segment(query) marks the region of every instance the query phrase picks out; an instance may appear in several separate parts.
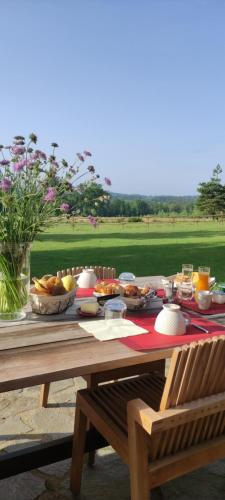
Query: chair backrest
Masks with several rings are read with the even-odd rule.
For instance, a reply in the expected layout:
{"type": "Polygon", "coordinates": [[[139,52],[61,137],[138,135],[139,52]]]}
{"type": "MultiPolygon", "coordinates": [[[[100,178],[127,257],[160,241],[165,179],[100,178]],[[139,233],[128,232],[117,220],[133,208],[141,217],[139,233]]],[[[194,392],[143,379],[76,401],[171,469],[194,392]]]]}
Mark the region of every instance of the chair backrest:
{"type": "Polygon", "coordinates": [[[225,336],[219,336],[175,349],[172,356],[169,370],[161,401],[160,407],[161,415],[165,415],[174,410],[174,421],[171,427],[152,435],[150,450],[150,456],[151,460],[161,459],[175,453],[187,450],[191,447],[224,435],[225,429],[225,336]],[[182,410],[190,412],[187,421],[183,422],[179,415],[182,410]],[[198,405],[204,403],[204,397],[206,404],[206,408],[203,413],[201,408],[197,409],[198,405]],[[216,401],[216,394],[223,400],[221,405],[218,405],[216,401]]]}
{"type": "Polygon", "coordinates": [[[190,345],[183,346],[174,350],[160,406],[160,410],[164,410],[168,408],[172,408],[190,401],[220,393],[225,391],[225,336],[212,337],[213,338],[191,343],[190,345]]]}
{"type": "Polygon", "coordinates": [[[96,275],[98,279],[115,279],[116,277],[116,270],[115,268],[100,266],[78,266],[76,267],[68,268],[57,272],[57,276],[60,278],[65,276],[69,274],[74,276],[80,273],[85,269],[94,269],[96,275]]]}

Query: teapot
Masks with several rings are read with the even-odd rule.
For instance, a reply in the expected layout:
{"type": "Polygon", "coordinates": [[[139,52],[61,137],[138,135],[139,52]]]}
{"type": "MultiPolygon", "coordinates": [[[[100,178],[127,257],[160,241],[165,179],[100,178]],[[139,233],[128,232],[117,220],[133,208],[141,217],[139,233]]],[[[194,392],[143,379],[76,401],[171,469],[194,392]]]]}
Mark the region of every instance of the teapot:
{"type": "Polygon", "coordinates": [[[81,272],[79,277],[77,281],[79,287],[82,288],[94,288],[96,284],[97,280],[97,278],[95,274],[94,269],[83,269],[83,271],[81,272]]]}

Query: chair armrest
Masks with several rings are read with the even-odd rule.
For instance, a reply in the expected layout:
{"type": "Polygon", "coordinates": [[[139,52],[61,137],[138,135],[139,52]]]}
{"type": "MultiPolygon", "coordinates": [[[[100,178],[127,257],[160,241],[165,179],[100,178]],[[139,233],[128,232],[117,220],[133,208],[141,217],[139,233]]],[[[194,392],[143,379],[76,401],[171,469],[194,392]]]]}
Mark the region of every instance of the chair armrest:
{"type": "Polygon", "coordinates": [[[127,409],[128,418],[135,421],[137,423],[149,434],[156,432],[161,432],[184,424],[225,410],[225,393],[221,393],[195,400],[176,407],[157,412],[155,411],[140,399],[133,400],[128,402],[127,409]]]}
{"type": "Polygon", "coordinates": [[[159,413],[154,410],[143,401],[144,400],[139,399],[135,399],[128,402],[127,407],[127,411],[128,419],[130,419],[134,421],[140,425],[148,434],[151,434],[153,429],[154,423],[162,419],[159,417],[159,413]]]}

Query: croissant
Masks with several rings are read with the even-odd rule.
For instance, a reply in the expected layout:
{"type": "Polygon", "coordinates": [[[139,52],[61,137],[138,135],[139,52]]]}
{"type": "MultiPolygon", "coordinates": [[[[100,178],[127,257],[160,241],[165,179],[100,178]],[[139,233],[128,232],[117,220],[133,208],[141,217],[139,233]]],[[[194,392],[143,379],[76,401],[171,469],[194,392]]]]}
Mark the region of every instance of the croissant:
{"type": "Polygon", "coordinates": [[[125,291],[124,293],[125,297],[138,297],[142,294],[141,293],[138,287],[134,285],[129,285],[125,286],[125,291]]]}

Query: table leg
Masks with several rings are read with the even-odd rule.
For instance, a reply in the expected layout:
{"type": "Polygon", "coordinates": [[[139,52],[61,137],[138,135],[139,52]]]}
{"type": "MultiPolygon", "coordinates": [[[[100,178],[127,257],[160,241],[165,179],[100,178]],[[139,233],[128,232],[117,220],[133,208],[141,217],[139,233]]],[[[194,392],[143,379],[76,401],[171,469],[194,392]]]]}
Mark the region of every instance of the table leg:
{"type": "Polygon", "coordinates": [[[50,383],[46,383],[41,385],[40,402],[40,406],[46,408],[48,403],[48,399],[50,387],[50,383]]]}

